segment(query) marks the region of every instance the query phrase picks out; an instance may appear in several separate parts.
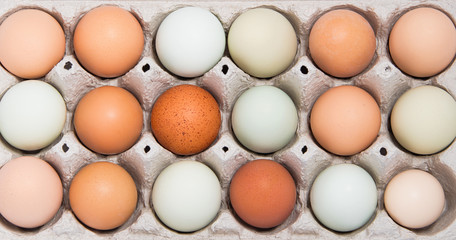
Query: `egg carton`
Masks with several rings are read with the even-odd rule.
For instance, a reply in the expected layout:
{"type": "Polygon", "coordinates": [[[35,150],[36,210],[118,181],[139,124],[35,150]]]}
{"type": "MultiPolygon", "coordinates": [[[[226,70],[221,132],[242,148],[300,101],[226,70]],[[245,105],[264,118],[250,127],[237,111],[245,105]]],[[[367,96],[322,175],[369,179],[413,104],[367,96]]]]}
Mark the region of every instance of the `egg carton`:
{"type": "MultiPolygon", "coordinates": [[[[404,74],[392,63],[387,46],[388,36],[393,24],[403,12],[417,6],[430,6],[442,10],[452,17],[456,16],[456,2],[451,0],[437,1],[385,0],[380,3],[376,0],[320,1],[166,1],[57,1],[51,0],[25,1],[1,0],[0,5],[0,22],[13,12],[25,8],[35,8],[44,10],[52,15],[61,23],[66,35],[66,55],[42,80],[55,86],[64,97],[68,111],[66,124],[60,137],[45,149],[33,152],[20,151],[7,144],[5,140],[0,141],[0,166],[14,158],[25,155],[36,156],[50,162],[60,175],[64,188],[64,200],[56,216],[48,223],[36,229],[24,229],[16,227],[4,219],[0,218],[0,239],[7,239],[452,239],[456,238],[456,145],[452,144],[442,152],[426,156],[414,155],[402,148],[394,139],[389,124],[389,116],[395,102],[402,93],[411,88],[423,85],[435,85],[447,90],[452,96],[456,96],[456,67],[454,63],[443,72],[431,78],[417,79],[404,74]],[[240,13],[250,8],[265,7],[274,9],[285,15],[295,28],[299,42],[298,51],[292,65],[283,73],[270,79],[260,79],[250,76],[237,67],[226,50],[223,58],[208,72],[201,77],[185,80],[171,74],[160,64],[154,49],[154,37],[160,23],[170,12],[185,6],[197,6],[208,9],[218,17],[227,33],[231,24],[240,13]],[[86,12],[100,5],[115,5],[132,12],[138,19],[144,29],[145,47],[140,60],[135,67],[123,76],[112,79],[102,79],[87,72],[78,62],[72,46],[72,35],[78,21],[86,12]],[[176,156],[159,145],[152,135],[150,127],[150,112],[156,98],[167,89],[178,84],[192,84],[200,86],[211,92],[218,102],[222,113],[222,125],[216,141],[204,152],[190,156],[176,156]],[[151,191],[155,179],[166,166],[181,160],[201,161],[213,169],[220,181],[222,189],[221,209],[216,217],[207,227],[192,233],[179,233],[163,225],[156,216],[150,199],[151,191]],[[338,85],[356,85],[368,91],[380,106],[382,122],[378,137],[370,147],[355,156],[343,157],[329,153],[320,147],[312,136],[309,126],[309,113],[318,96],[330,88],[338,85]],[[75,134],[72,119],[77,102],[90,90],[103,85],[120,86],[132,92],[140,102],[144,112],[144,127],[140,138],[132,148],[120,154],[107,156],[92,152],[82,145],[75,134]],[[137,208],[129,220],[119,228],[108,231],[100,231],[88,228],[75,217],[69,205],[68,191],[71,180],[79,169],[89,163],[98,161],[109,161],[121,165],[134,177],[139,193],[137,208]],[[282,224],[273,229],[261,230],[249,226],[237,218],[230,204],[228,193],[230,181],[236,170],[246,162],[259,158],[272,159],[286,166],[294,178],[297,186],[297,202],[291,216],[282,224]],[[312,213],[309,202],[309,192],[313,181],[320,172],[330,165],[347,162],[356,164],[367,170],[375,180],[378,191],[378,206],[370,222],[360,229],[349,233],[337,233],[326,228],[318,222],[312,213]],[[376,34],[377,44],[376,54],[368,68],[360,74],[350,79],[339,79],[328,76],[315,66],[309,54],[307,39],[313,23],[326,11],[339,8],[348,8],[360,13],[370,22],[376,34]],[[274,85],[288,93],[295,103],[299,113],[299,124],[295,138],[284,149],[271,154],[257,154],[240,145],[233,134],[230,123],[231,110],[238,96],[247,89],[258,85],[274,85]],[[446,204],[444,212],[434,224],[424,229],[412,230],[401,227],[390,218],[383,205],[383,195],[386,184],[396,174],[408,168],[418,168],[428,171],[440,181],[445,192],[446,204]]],[[[0,67],[0,90],[2,94],[9,88],[21,80],[0,67]]]]}

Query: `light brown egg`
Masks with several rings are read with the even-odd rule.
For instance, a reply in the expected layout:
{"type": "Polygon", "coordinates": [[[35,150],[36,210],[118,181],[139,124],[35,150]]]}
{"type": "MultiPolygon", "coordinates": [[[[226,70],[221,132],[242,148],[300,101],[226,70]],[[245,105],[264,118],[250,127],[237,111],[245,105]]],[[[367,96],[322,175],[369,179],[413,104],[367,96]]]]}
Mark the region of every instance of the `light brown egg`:
{"type": "Polygon", "coordinates": [[[22,156],[9,161],[0,169],[0,212],[3,217],[16,226],[24,228],[34,228],[42,226],[54,218],[62,203],[63,195],[63,190],[62,183],[59,176],[52,166],[44,160],[31,156],[22,156]]]}
{"type": "Polygon", "coordinates": [[[34,79],[42,77],[48,73],[63,57],[65,53],[65,35],[63,29],[54,17],[43,11],[35,9],[24,9],[14,13],[4,20],[0,27],[0,61],[5,68],[13,74],[19,77],[29,79],[34,79]]]}
{"type": "Polygon", "coordinates": [[[76,56],[83,67],[93,74],[101,77],[110,78],[117,77],[124,74],[136,65],[140,58],[144,47],[144,40],[143,31],[137,19],[129,12],[121,8],[113,6],[101,6],[90,11],[80,20],[75,29],[73,43],[76,56]]]}
{"type": "Polygon", "coordinates": [[[380,129],[381,121],[381,115],[379,107],[374,98],[367,92],[359,87],[346,85],[332,88],[327,91],[318,98],[313,107],[310,114],[310,125],[313,135],[318,143],[328,151],[338,155],[348,156],[358,153],[370,146],[377,136],[380,129]]]}
{"type": "Polygon", "coordinates": [[[143,114],[142,109],[137,99],[129,92],[123,88],[112,86],[104,86],[92,90],[81,99],[76,108],[74,115],[74,125],[77,136],[85,146],[98,153],[105,154],[118,154],[128,149],[135,144],[141,134],[143,123],[143,114]]]}
{"type": "Polygon", "coordinates": [[[69,189],[69,197],[71,209],[78,219],[89,227],[100,230],[109,230],[120,226],[126,222],[134,212],[137,202],[137,191],[135,183],[133,179],[127,171],[118,165],[110,162],[95,162],[84,167],[74,176],[69,189]]]}
{"type": "Polygon", "coordinates": [[[176,154],[181,155],[191,155],[201,152],[207,148],[213,143],[217,136],[221,125],[221,115],[218,104],[212,95],[207,91],[197,86],[185,84],[173,87],[164,92],[156,101],[152,109],[151,116],[151,125],[152,131],[156,139],[163,147],[176,154]]]}
{"type": "Polygon", "coordinates": [[[312,59],[321,70],[332,76],[342,78],[346,78],[354,76],[362,72],[370,63],[374,55],[376,48],[376,41],[375,34],[369,22],[361,15],[353,11],[345,9],[337,9],[329,12],[320,17],[315,23],[312,28],[309,37],[309,48],[312,59]]]}
{"type": "Polygon", "coordinates": [[[429,77],[437,74],[444,70],[454,59],[456,52],[456,29],[452,20],[444,13],[436,9],[427,7],[421,7],[409,11],[402,15],[394,25],[389,36],[389,48],[392,59],[397,66],[404,72],[415,77],[429,77]]]}

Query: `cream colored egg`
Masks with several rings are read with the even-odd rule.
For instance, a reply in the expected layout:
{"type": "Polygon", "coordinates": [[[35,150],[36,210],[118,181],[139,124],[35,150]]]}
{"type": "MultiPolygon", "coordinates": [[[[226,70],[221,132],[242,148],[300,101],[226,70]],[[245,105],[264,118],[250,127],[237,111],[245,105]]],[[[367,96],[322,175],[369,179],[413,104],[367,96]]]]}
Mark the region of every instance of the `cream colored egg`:
{"type": "Polygon", "coordinates": [[[276,11],[266,8],[255,8],[247,11],[240,15],[233,23],[230,28],[228,35],[228,48],[231,57],[240,68],[249,74],[261,78],[268,78],[279,74],[288,68],[293,61],[297,51],[297,38],[293,27],[286,17],[276,11]]]}
{"type": "Polygon", "coordinates": [[[445,196],[444,191],[438,180],[430,174],[424,171],[416,169],[411,169],[400,173],[394,177],[388,184],[385,190],[384,199],[385,207],[391,218],[399,224],[405,227],[414,229],[426,227],[435,222],[443,212],[445,204],[445,196]]]}
{"type": "Polygon", "coordinates": [[[412,152],[418,154],[432,154],[441,151],[451,143],[456,136],[456,102],[452,96],[442,89],[434,86],[421,86],[407,91],[398,99],[393,108],[391,115],[391,127],[395,138],[403,147],[412,152]]]}

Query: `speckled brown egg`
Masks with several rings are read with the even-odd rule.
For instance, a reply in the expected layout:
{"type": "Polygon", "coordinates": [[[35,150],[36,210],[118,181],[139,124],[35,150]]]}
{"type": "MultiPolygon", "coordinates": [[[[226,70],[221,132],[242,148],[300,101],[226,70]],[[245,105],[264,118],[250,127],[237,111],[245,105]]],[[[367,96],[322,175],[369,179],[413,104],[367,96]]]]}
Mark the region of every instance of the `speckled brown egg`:
{"type": "Polygon", "coordinates": [[[157,140],[163,147],[176,154],[181,155],[192,155],[203,151],[209,147],[217,137],[221,123],[221,116],[218,103],[210,93],[202,88],[197,86],[185,84],[176,86],[169,89],[159,96],[154,105],[151,112],[151,124],[152,132],[157,140]]]}

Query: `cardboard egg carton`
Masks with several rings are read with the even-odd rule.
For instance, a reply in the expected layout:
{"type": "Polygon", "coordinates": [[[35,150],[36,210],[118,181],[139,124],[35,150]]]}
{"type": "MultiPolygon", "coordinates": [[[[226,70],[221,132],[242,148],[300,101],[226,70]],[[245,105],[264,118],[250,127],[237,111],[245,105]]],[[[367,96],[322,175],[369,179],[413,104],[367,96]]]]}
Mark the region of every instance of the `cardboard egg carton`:
{"type": "MultiPolygon", "coordinates": [[[[66,124],[60,137],[50,147],[34,152],[24,152],[13,148],[2,139],[0,143],[0,164],[23,155],[37,156],[51,163],[60,175],[64,186],[64,201],[56,216],[48,223],[36,229],[19,229],[2,218],[0,222],[0,239],[450,239],[456,237],[456,144],[437,154],[426,156],[415,155],[403,149],[394,139],[389,126],[389,116],[396,99],[408,89],[422,85],[437,85],[456,97],[456,68],[454,64],[437,76],[426,79],[417,79],[403,74],[390,60],[387,45],[388,35],[394,22],[405,11],[416,6],[431,6],[443,10],[455,19],[456,13],[456,2],[450,0],[418,2],[401,0],[369,1],[197,1],[144,1],[60,1],[52,0],[30,1],[0,1],[0,21],[13,12],[25,8],[37,8],[47,11],[61,23],[66,35],[66,55],[42,80],[50,83],[58,89],[66,101],[68,112],[66,124]],[[154,37],[160,23],[170,12],[185,6],[198,6],[208,9],[220,19],[227,34],[231,24],[240,13],[248,9],[262,6],[272,8],[284,14],[294,26],[299,40],[298,52],[292,65],[283,73],[270,79],[257,79],[245,73],[231,60],[227,51],[218,64],[203,76],[185,81],[169,73],[159,62],[154,49],[154,37]],[[76,58],[72,46],[72,35],[78,20],[88,11],[103,4],[116,5],[130,11],[137,17],[144,30],[145,46],[142,57],[136,66],[123,76],[113,79],[101,79],[85,71],[76,58]],[[200,161],[211,167],[219,178],[222,188],[222,200],[220,212],[211,224],[195,233],[178,233],[162,224],[155,215],[150,196],[153,184],[160,171],[170,164],[185,159],[200,161]],[[177,156],[162,148],[153,137],[150,127],[150,112],[156,98],[168,88],[180,84],[194,84],[209,90],[218,102],[222,113],[222,124],[217,140],[204,152],[190,156],[177,156]],[[329,153],[320,147],[313,138],[309,126],[309,113],[317,97],[331,87],[340,85],[356,85],[368,91],[379,104],[382,115],[382,124],[378,137],[369,148],[358,154],[348,157],[342,157],[329,153]],[[107,156],[94,153],[83,146],[75,134],[72,120],[75,107],[82,96],[92,89],[104,85],[113,85],[125,88],[136,96],[144,110],[144,127],[140,138],[132,148],[120,154],[107,156]],[[94,161],[110,161],[120,164],[132,175],[138,188],[139,198],[136,210],[130,219],[119,228],[109,231],[98,231],[87,227],[77,220],[69,207],[68,190],[72,178],[82,166],[94,161]],[[287,167],[296,181],[298,194],[294,211],[284,223],[273,229],[261,230],[248,226],[236,217],[229,201],[228,191],[230,180],[237,169],[246,162],[260,158],[273,159],[287,167]],[[371,24],[376,34],[377,44],[376,54],[371,64],[364,72],[350,79],[336,79],[325,74],[314,65],[308,51],[308,36],[312,25],[321,14],[334,8],[346,8],[354,10],[365,16],[371,24]],[[372,175],[378,187],[378,207],[370,222],[360,229],[349,233],[337,233],[326,228],[317,221],[310,208],[309,193],[313,180],[327,166],[344,162],[354,163],[363,167],[372,175]],[[250,151],[239,144],[230,127],[231,110],[236,99],[244,90],[256,85],[274,85],[288,93],[295,103],[299,113],[299,125],[295,138],[283,149],[272,154],[258,154],[250,151]],[[445,190],[446,202],[444,213],[432,226],[420,230],[409,230],[398,225],[388,216],[383,204],[383,195],[386,184],[396,174],[408,168],[418,168],[428,171],[438,179],[445,190]]],[[[2,94],[20,80],[0,67],[0,90],[2,94]]]]}

